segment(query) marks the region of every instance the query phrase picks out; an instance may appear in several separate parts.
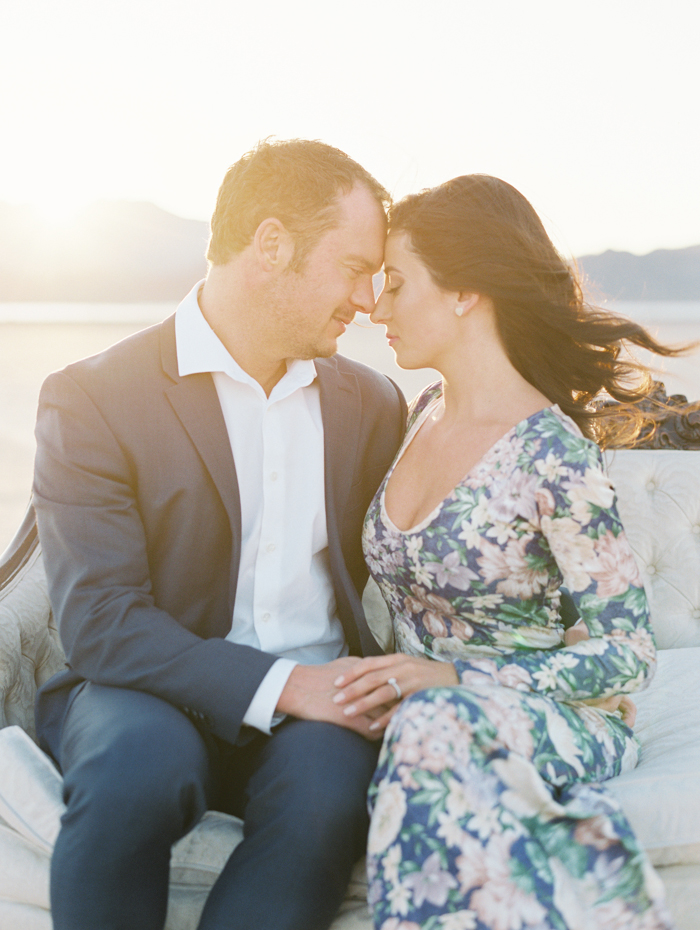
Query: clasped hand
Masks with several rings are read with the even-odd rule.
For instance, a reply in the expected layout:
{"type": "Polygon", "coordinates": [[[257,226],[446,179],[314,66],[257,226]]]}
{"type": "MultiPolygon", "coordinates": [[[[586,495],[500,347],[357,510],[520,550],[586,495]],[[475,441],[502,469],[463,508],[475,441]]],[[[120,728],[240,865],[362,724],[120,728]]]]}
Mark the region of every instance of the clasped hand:
{"type": "Polygon", "coordinates": [[[334,686],[340,690],[333,696],[333,703],[342,709],[343,716],[348,720],[364,715],[373,717],[368,729],[374,734],[381,735],[402,699],[425,688],[458,685],[459,679],[455,668],[451,663],[401,654],[391,654],[361,659],[339,675],[334,681],[334,686]],[[395,682],[395,686],[389,682],[389,678],[395,682]]]}
{"type": "MultiPolygon", "coordinates": [[[[459,678],[453,663],[397,653],[365,658],[347,657],[319,666],[295,666],[277,705],[277,710],[300,718],[327,721],[353,730],[370,740],[380,738],[402,699],[427,688],[459,685],[459,678]]],[[[590,699],[581,702],[608,712],[619,712],[627,725],[633,727],[636,716],[636,707],[628,695],[615,695],[605,698],[590,699]]],[[[585,626],[580,623],[566,631],[564,638],[565,646],[590,637],[585,626]]]]}
{"type": "Polygon", "coordinates": [[[370,740],[380,739],[401,698],[427,687],[458,684],[458,677],[453,665],[424,658],[396,654],[367,658],[345,657],[320,665],[297,665],[293,670],[278,701],[276,711],[302,719],[324,721],[351,729],[370,740]],[[391,677],[396,683],[396,688],[387,682],[391,677]]]}

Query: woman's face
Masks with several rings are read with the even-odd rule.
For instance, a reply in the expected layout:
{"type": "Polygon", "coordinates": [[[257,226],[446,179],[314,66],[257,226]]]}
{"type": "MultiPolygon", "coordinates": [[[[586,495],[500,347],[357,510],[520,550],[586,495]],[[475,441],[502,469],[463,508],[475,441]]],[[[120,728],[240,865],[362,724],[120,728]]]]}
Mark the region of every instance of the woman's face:
{"type": "Polygon", "coordinates": [[[410,246],[408,234],[399,232],[388,236],[385,249],[385,286],[370,317],[372,322],[384,324],[387,330],[386,336],[396,355],[397,362],[402,368],[411,369],[427,367],[439,367],[439,357],[454,342],[454,328],[457,321],[455,310],[459,294],[444,291],[435,284],[427,268],[410,246]]]}

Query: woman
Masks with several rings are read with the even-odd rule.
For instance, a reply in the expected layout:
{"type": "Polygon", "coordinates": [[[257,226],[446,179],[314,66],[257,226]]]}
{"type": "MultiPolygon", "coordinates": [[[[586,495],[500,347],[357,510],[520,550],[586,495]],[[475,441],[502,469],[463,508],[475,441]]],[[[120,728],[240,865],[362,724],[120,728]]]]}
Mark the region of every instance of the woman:
{"type": "Polygon", "coordinates": [[[345,714],[376,713],[376,730],[389,724],[370,796],[369,881],[376,928],[383,930],[519,930],[523,928],[650,930],[672,927],[663,902],[663,890],[615,800],[597,784],[637,764],[630,693],[647,686],[654,672],[655,652],[644,592],[593,437],[603,438],[602,418],[589,402],[603,390],[622,403],[635,400],[648,390],[648,376],[635,386],[631,379],[640,366],[619,357],[623,340],[663,354],[674,354],[633,323],[587,307],[567,265],[559,257],[531,206],[512,186],[489,176],[466,176],[404,199],[391,212],[385,264],[386,285],[371,318],[383,324],[402,368],[437,368],[443,381],[426,389],[412,405],[405,442],[366,516],[364,554],[392,614],[398,654],[364,659],[336,681],[345,714]],[[581,620],[566,632],[561,621],[562,588],[569,591],[581,620]]]}

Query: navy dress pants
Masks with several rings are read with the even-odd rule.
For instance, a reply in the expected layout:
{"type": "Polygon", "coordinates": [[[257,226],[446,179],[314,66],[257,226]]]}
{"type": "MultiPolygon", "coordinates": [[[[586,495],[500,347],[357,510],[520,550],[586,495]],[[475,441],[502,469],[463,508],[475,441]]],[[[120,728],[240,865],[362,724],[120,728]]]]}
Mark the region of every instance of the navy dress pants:
{"type": "Polygon", "coordinates": [[[87,684],[76,695],[66,718],[57,755],[64,775],[64,798],[67,805],[51,864],[51,901],[54,930],[162,930],[166,917],[170,846],[192,828],[208,808],[244,817],[244,840],[233,853],[207,899],[199,930],[323,930],[330,925],[345,893],[353,864],[364,852],[368,820],[365,794],[376,764],[378,746],[339,726],[289,718],[269,737],[249,730],[250,740],[236,747],[202,732],[181,710],[147,693],[87,684]]]}

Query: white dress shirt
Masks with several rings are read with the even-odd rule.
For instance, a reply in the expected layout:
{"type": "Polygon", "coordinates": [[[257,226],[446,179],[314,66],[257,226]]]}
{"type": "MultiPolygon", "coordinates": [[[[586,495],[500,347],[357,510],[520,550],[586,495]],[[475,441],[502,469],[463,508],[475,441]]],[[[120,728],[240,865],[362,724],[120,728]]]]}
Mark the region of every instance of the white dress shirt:
{"type": "Polygon", "coordinates": [[[287,371],[267,397],[261,386],[238,365],[205,320],[197,303],[201,281],[177,307],[175,323],[179,376],[211,372],[224,418],[235,464],[240,496],[242,532],[240,567],[231,629],[226,638],[280,657],[264,677],[243,719],[245,723],[269,734],[277,701],[296,663],[321,664],[347,653],[343,629],[337,615],[329,562],[324,483],[323,423],[314,361],[296,359],[287,363],[287,371]]]}

